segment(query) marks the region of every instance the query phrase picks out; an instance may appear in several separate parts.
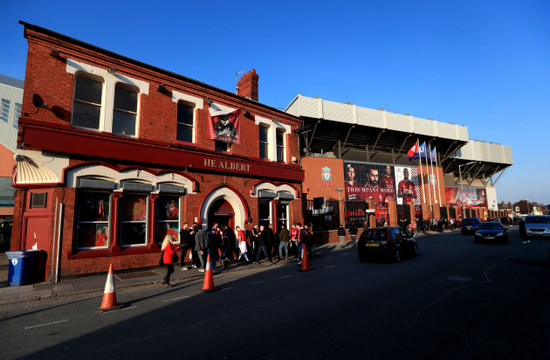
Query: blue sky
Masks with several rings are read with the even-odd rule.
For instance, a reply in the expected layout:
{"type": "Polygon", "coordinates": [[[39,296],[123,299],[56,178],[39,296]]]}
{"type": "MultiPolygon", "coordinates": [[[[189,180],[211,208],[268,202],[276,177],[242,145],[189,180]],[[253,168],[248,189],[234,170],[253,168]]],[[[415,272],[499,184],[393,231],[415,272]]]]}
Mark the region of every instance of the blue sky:
{"type": "Polygon", "coordinates": [[[0,74],[24,80],[27,45],[19,19],[138,60],[234,92],[237,72],[254,68],[260,76],[259,90],[260,102],[284,109],[297,94],[374,108],[382,107],[389,111],[468,126],[470,138],[511,146],[515,164],[505,171],[496,185],[498,200],[515,201],[522,199],[550,204],[550,165],[548,147],[550,130],[550,1],[544,1],[321,1],[131,1],[55,1],[3,0],[0,16],[0,36],[3,51],[0,57],[0,74]]]}

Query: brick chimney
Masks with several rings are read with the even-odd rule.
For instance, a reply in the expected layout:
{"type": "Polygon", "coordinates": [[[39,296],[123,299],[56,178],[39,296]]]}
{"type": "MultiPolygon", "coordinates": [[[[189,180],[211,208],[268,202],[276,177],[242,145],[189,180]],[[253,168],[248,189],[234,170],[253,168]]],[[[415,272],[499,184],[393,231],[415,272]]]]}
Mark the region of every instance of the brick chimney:
{"type": "Polygon", "coordinates": [[[259,98],[258,93],[258,83],[259,77],[256,73],[255,69],[252,69],[241,77],[241,78],[237,83],[237,95],[249,98],[253,100],[258,101],[259,98]]]}

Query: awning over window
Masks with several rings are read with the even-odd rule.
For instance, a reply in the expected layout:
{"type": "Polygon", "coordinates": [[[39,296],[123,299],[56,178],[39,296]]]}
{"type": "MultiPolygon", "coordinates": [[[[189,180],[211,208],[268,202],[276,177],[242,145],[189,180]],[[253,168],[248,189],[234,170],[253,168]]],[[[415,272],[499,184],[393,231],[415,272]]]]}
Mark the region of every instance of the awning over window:
{"type": "Polygon", "coordinates": [[[281,191],[277,192],[278,195],[278,199],[283,200],[293,200],[295,196],[287,192],[281,191]]]}
{"type": "Polygon", "coordinates": [[[142,183],[129,181],[127,181],[122,184],[123,191],[127,191],[148,192],[152,192],[153,190],[153,185],[151,184],[142,183]]]}
{"type": "Polygon", "coordinates": [[[172,184],[159,184],[158,187],[160,193],[164,193],[181,194],[186,194],[187,191],[185,187],[183,186],[176,185],[172,184]]]}
{"type": "Polygon", "coordinates": [[[116,186],[115,182],[97,179],[80,178],[82,179],[78,179],[77,187],[80,188],[96,189],[107,190],[114,190],[116,186]]]}
{"type": "Polygon", "coordinates": [[[258,193],[258,197],[260,198],[269,199],[273,199],[277,198],[277,193],[267,190],[259,190],[258,193]]]}

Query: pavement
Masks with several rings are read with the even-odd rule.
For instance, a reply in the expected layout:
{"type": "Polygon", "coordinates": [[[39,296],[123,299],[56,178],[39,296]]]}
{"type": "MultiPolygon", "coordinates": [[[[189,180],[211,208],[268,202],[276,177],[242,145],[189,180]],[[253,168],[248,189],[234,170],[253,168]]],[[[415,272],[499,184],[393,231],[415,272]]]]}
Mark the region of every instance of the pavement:
{"type": "MultiPolygon", "coordinates": [[[[40,283],[18,286],[10,286],[8,280],[9,259],[5,254],[0,253],[0,307],[13,304],[80,295],[88,294],[98,296],[104,292],[107,272],[101,274],[97,274],[71,278],[62,278],[58,283],[40,283]]],[[[162,265],[154,268],[141,269],[134,271],[114,271],[115,287],[119,290],[140,286],[159,284],[159,287],[165,274],[165,269],[162,265]]],[[[344,248],[340,247],[338,242],[332,242],[325,244],[312,246],[313,258],[334,255],[341,251],[350,251],[349,241],[344,248]]],[[[179,283],[187,280],[205,277],[203,273],[196,269],[182,270],[179,266],[175,266],[175,271],[171,277],[171,283],[179,283]]],[[[232,263],[223,270],[219,267],[213,271],[214,276],[220,272],[250,270],[255,268],[263,270],[269,268],[265,259],[259,264],[232,263]]],[[[418,234],[417,241],[442,234],[438,232],[428,232],[424,234],[418,234]]],[[[274,266],[288,264],[285,260],[275,264],[274,266]]],[[[444,231],[450,233],[452,231],[444,231]]]]}

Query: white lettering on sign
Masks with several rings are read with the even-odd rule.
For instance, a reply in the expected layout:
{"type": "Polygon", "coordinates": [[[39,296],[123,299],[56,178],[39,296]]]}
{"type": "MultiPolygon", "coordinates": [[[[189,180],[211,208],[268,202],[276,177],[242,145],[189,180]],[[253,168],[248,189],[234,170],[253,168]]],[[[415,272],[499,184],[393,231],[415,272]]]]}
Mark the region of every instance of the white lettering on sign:
{"type": "Polygon", "coordinates": [[[225,170],[230,170],[244,172],[249,172],[250,170],[251,165],[248,164],[229,161],[218,161],[213,159],[209,159],[205,158],[204,161],[204,166],[212,168],[215,168],[225,170]]]}

